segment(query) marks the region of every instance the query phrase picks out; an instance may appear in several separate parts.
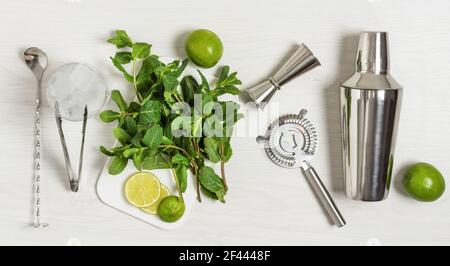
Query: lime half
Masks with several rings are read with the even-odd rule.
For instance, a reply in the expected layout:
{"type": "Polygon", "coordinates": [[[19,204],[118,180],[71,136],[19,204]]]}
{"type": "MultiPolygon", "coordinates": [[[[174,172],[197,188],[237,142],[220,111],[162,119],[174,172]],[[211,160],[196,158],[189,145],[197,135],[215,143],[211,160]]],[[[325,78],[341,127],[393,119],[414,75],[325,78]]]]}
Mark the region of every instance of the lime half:
{"type": "Polygon", "coordinates": [[[154,203],[151,205],[147,207],[141,208],[141,210],[147,213],[152,214],[157,214],[157,212],[160,202],[165,198],[170,195],[170,191],[169,190],[165,185],[161,184],[160,196],[158,200],[154,203]]]}

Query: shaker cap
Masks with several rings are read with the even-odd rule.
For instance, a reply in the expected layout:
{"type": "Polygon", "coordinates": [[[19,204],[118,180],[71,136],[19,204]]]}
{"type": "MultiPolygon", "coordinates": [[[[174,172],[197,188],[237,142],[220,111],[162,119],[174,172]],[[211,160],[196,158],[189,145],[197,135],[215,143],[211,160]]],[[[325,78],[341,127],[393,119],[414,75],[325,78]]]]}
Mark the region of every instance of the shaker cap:
{"type": "Polygon", "coordinates": [[[356,62],[356,72],[372,74],[389,74],[389,57],[388,32],[361,32],[360,35],[357,55],[356,62]]]}

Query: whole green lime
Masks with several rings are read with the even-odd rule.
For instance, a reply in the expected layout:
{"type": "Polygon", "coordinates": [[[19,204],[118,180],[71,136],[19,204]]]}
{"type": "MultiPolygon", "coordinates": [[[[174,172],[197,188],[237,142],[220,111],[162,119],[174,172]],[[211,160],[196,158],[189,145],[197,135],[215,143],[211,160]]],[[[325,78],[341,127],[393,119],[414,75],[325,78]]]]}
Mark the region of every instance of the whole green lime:
{"type": "Polygon", "coordinates": [[[171,223],[178,221],[183,215],[185,211],[185,204],[179,197],[175,196],[168,196],[161,201],[158,208],[158,214],[163,221],[171,223]]]}
{"type": "Polygon", "coordinates": [[[200,29],[192,32],[188,37],[186,43],[186,52],[191,61],[197,65],[204,68],[210,68],[214,66],[218,63],[221,58],[223,54],[223,46],[222,42],[218,36],[213,32],[209,30],[205,29],[200,29]]]}
{"type": "Polygon", "coordinates": [[[404,187],[410,196],[419,201],[427,202],[431,202],[436,200],[440,198],[443,194],[445,190],[445,180],[443,176],[433,165],[426,163],[417,163],[409,168],[403,181],[404,187]]]}

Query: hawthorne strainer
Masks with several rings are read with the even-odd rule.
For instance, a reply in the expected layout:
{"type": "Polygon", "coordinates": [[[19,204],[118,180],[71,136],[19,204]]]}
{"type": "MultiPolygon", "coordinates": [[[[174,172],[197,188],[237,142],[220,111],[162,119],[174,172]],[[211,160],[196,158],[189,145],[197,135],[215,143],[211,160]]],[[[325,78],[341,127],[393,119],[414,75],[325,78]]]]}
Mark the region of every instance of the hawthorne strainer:
{"type": "Polygon", "coordinates": [[[346,223],[330,194],[312,165],[311,162],[317,150],[319,141],[317,131],[313,124],[305,117],[308,111],[302,110],[297,114],[289,114],[281,117],[271,125],[266,135],[258,137],[258,142],[263,143],[266,153],[271,160],[278,165],[285,168],[301,168],[315,192],[333,221],[339,227],[343,227],[346,223]]]}

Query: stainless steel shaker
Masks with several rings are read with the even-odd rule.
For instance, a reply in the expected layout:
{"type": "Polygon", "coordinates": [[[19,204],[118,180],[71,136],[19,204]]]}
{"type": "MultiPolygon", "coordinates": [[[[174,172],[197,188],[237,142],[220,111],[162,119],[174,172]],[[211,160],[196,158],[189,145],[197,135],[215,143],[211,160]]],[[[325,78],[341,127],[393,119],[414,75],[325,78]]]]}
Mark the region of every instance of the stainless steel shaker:
{"type": "Polygon", "coordinates": [[[387,198],[390,186],[394,159],[394,152],[402,98],[402,88],[396,80],[389,74],[389,56],[388,33],[384,32],[361,32],[356,60],[356,72],[340,86],[340,103],[343,161],[346,195],[350,198],[361,201],[381,201],[387,198]]]}

